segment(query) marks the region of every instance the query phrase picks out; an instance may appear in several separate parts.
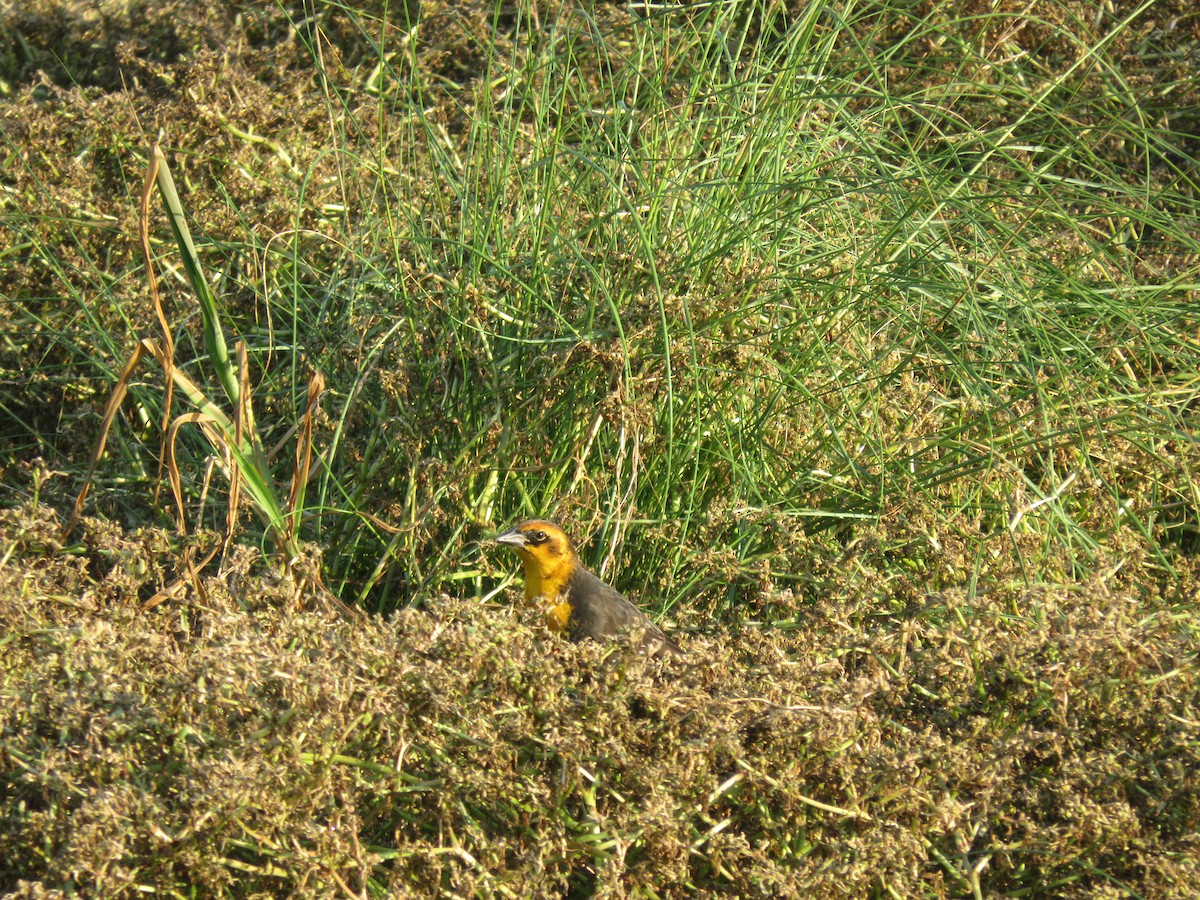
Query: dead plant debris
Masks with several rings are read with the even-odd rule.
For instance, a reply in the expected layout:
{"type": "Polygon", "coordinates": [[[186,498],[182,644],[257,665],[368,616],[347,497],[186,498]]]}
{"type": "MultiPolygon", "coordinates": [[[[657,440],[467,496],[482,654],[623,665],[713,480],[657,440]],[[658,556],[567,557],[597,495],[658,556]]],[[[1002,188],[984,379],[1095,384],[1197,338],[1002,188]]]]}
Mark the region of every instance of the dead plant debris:
{"type": "Polygon", "coordinates": [[[1200,699],[1196,675],[1200,636],[1196,614],[1101,584],[941,594],[917,616],[870,616],[833,592],[803,611],[791,631],[687,629],[687,660],[649,661],[620,646],[573,645],[554,638],[513,607],[441,597],[388,618],[352,622],[325,612],[283,612],[290,591],[257,553],[247,556],[239,578],[208,577],[205,605],[194,594],[141,614],[137,598],[169,576],[179,552],[160,531],[130,533],[85,517],[80,551],[56,549],[57,518],[43,507],[0,512],[0,616],[6,624],[0,674],[0,889],[31,898],[59,889],[109,896],[201,886],[205,894],[325,896],[341,892],[529,896],[736,894],[742,896],[958,896],[979,885],[988,897],[1022,889],[1059,896],[1193,896],[1200,829],[1200,699]]]}

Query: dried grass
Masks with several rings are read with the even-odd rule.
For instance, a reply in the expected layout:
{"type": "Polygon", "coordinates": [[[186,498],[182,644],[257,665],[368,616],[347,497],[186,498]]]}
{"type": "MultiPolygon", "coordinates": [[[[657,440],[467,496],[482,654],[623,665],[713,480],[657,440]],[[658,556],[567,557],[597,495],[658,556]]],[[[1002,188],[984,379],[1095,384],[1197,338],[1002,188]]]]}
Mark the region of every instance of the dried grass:
{"type": "MultiPolygon", "coordinates": [[[[1195,861],[1200,819],[1197,653],[1200,649],[1195,611],[1092,582],[1083,586],[934,595],[908,614],[882,614],[835,583],[783,633],[749,627],[723,634],[692,621],[684,661],[654,662],[619,648],[561,643],[513,608],[441,598],[386,619],[355,623],[320,613],[280,613],[292,588],[253,554],[243,552],[240,576],[207,579],[208,606],[192,601],[138,614],[137,598],[171,575],[172,551],[159,531],[125,535],[85,518],[85,547],[77,554],[54,553],[56,519],[43,509],[0,513],[0,615],[8,625],[2,666],[0,887],[26,897],[62,887],[112,897],[136,890],[199,889],[206,895],[326,895],[364,891],[529,896],[734,894],[748,896],[959,896],[979,884],[987,896],[1021,888],[1059,896],[1191,896],[1200,874],[1195,861]]],[[[847,566],[833,581],[859,577],[847,566]]]]}

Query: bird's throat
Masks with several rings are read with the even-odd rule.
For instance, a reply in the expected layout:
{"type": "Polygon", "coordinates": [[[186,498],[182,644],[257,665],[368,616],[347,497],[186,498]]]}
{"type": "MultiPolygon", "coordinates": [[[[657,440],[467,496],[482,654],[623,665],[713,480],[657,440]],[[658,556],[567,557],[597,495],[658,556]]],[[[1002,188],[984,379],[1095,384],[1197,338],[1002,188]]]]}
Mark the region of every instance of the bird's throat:
{"type": "Polygon", "coordinates": [[[529,602],[541,597],[554,601],[566,592],[571,573],[573,569],[572,560],[568,557],[564,559],[556,560],[553,565],[548,565],[546,561],[541,561],[531,558],[524,559],[525,597],[529,602]]]}

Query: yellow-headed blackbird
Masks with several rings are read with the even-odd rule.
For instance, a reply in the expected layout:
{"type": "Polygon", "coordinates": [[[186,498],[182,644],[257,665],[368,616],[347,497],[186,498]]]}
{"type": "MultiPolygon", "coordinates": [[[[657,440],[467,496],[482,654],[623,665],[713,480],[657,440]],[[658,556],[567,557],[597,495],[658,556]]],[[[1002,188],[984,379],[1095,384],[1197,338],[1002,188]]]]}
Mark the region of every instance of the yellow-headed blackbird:
{"type": "Polygon", "coordinates": [[[653,657],[669,652],[680,656],[683,651],[626,598],[583,566],[565,533],[555,523],[539,520],[527,520],[495,538],[496,542],[511,546],[521,558],[524,566],[526,599],[532,601],[542,598],[552,604],[547,613],[548,624],[556,633],[565,631],[571,640],[593,639],[601,641],[613,638],[625,631],[632,632],[643,650],[653,657]]]}

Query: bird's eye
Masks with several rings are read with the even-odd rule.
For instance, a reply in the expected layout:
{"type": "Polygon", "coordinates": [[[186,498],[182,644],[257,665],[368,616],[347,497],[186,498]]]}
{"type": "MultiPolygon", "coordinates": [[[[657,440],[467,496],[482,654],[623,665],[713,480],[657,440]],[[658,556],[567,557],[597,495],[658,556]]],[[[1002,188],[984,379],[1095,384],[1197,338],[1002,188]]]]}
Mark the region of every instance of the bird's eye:
{"type": "Polygon", "coordinates": [[[533,542],[539,544],[544,543],[547,539],[547,534],[541,530],[537,530],[532,536],[533,542]]]}

